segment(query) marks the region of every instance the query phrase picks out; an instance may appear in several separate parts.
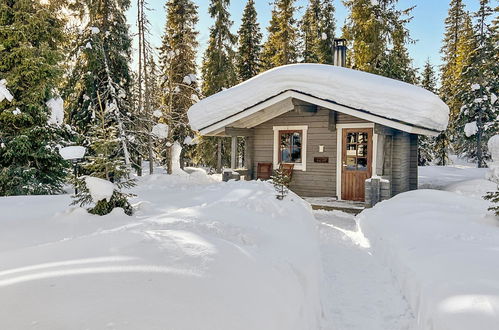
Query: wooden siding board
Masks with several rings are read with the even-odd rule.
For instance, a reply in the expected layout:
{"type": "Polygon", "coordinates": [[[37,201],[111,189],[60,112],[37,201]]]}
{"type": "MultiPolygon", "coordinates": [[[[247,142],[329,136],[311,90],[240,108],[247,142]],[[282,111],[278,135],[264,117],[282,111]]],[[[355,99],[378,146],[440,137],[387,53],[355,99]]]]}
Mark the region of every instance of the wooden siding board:
{"type": "Polygon", "coordinates": [[[294,111],[289,112],[272,119],[255,127],[254,144],[254,167],[256,168],[258,162],[273,162],[273,147],[274,139],[273,126],[280,126],[303,125],[308,125],[307,139],[308,141],[307,150],[307,171],[294,170],[293,175],[293,179],[290,185],[290,189],[302,196],[318,197],[325,196],[332,197],[336,196],[336,132],[330,132],[328,128],[329,118],[329,110],[325,109],[318,109],[317,113],[298,113],[294,111]],[[329,163],[323,164],[314,163],[314,157],[329,157],[329,163]],[[319,145],[324,145],[325,152],[319,153],[319,145]]]}

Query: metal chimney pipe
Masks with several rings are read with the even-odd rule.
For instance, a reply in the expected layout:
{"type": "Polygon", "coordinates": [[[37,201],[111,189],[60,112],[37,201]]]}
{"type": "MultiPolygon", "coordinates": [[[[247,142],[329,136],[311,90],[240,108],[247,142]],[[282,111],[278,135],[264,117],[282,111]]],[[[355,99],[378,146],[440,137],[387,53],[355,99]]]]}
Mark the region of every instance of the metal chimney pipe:
{"type": "Polygon", "coordinates": [[[347,43],[346,39],[334,39],[333,52],[333,65],[343,67],[347,66],[346,65],[346,59],[347,43]]]}

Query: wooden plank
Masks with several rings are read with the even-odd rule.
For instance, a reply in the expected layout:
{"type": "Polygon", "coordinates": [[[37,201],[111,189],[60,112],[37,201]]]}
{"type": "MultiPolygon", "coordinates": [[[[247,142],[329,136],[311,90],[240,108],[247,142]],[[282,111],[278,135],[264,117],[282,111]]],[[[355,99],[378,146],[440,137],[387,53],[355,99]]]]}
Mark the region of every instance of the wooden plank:
{"type": "Polygon", "coordinates": [[[232,136],[231,141],[231,169],[236,169],[237,165],[237,156],[238,154],[237,150],[238,144],[238,140],[237,136],[232,136]]]}
{"type": "Polygon", "coordinates": [[[240,137],[244,137],[253,136],[254,134],[254,130],[252,129],[241,128],[231,127],[225,127],[225,135],[233,137],[233,136],[240,137]]]}
{"type": "Polygon", "coordinates": [[[248,171],[248,177],[252,179],[254,176],[253,169],[254,169],[253,165],[254,159],[254,146],[253,137],[249,136],[250,137],[245,137],[245,157],[244,159],[245,163],[244,165],[248,171]]]}
{"type": "Polygon", "coordinates": [[[338,112],[330,110],[332,111],[329,111],[328,122],[328,127],[329,131],[334,132],[336,132],[337,114],[337,113],[338,112]]]}

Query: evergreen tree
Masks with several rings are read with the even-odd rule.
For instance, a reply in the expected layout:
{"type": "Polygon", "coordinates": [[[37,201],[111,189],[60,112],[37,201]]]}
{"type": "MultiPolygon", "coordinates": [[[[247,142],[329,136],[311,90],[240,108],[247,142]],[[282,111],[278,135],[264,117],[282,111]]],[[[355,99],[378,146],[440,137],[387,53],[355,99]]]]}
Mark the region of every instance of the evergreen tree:
{"type": "MultiPolygon", "coordinates": [[[[424,136],[419,136],[418,157],[418,166],[425,166],[430,165],[434,158],[435,150],[435,138],[424,136]]],[[[429,59],[427,59],[422,73],[421,82],[421,87],[422,87],[433,93],[437,93],[437,83],[436,74],[434,68],[429,59]]]]}
{"type": "Polygon", "coordinates": [[[460,154],[477,161],[478,167],[486,167],[485,161],[489,156],[487,150],[487,140],[499,130],[498,122],[499,108],[495,100],[498,92],[497,74],[499,65],[493,58],[497,56],[493,38],[493,31],[489,25],[489,19],[492,14],[492,9],[489,4],[489,0],[481,0],[479,10],[475,15],[477,22],[473,32],[468,26],[469,35],[463,34],[463,49],[458,49],[458,59],[461,54],[466,52],[466,65],[461,77],[461,84],[458,98],[462,105],[457,121],[456,140],[456,149],[460,154]]]}
{"type": "MultiPolygon", "coordinates": [[[[161,69],[164,79],[162,86],[164,93],[162,100],[163,117],[170,128],[169,133],[169,145],[176,141],[182,144],[187,137],[194,135],[188,123],[187,111],[196,101],[200,95],[196,74],[196,53],[198,45],[197,40],[198,33],[195,28],[198,21],[197,7],[192,0],[168,0],[166,4],[167,16],[165,30],[160,50],[161,62],[161,69]]],[[[168,148],[168,173],[172,172],[172,165],[171,148],[168,148]]],[[[184,144],[181,159],[182,166],[185,153],[190,148],[184,144]]]]}
{"type": "Polygon", "coordinates": [[[239,81],[244,81],[249,79],[259,73],[261,64],[260,60],[262,35],[259,24],[257,21],[257,12],[256,12],[254,0],[248,0],[248,1],[243,14],[241,26],[239,30],[239,44],[237,60],[237,69],[239,81]]]}
{"type": "Polygon", "coordinates": [[[352,42],[348,60],[351,67],[355,69],[385,76],[411,83],[416,83],[416,75],[406,47],[407,43],[412,42],[406,24],[413,18],[409,15],[414,7],[403,10],[396,9],[397,0],[382,0],[374,2],[370,0],[344,0],[344,4],[349,10],[349,15],[343,30],[343,37],[352,42]]]}
{"type": "Polygon", "coordinates": [[[0,4],[0,91],[0,115],[0,196],[38,194],[51,194],[60,192],[65,174],[65,163],[59,155],[56,146],[61,140],[63,132],[56,125],[48,124],[49,112],[46,102],[54,96],[54,91],[61,82],[62,72],[59,65],[63,57],[61,46],[65,40],[64,23],[58,14],[58,8],[51,2],[43,5],[39,1],[25,0],[3,0],[0,4]],[[10,94],[7,100],[3,94],[10,94]]]}
{"type": "Polygon", "coordinates": [[[298,62],[298,31],[294,14],[296,10],[295,4],[295,0],[275,0],[273,3],[272,17],[268,29],[268,38],[263,47],[262,58],[262,70],[267,70],[279,66],[298,62]]]}
{"type": "Polygon", "coordinates": [[[320,40],[322,39],[321,18],[321,5],[320,0],[310,0],[308,6],[302,19],[299,24],[303,46],[302,53],[302,60],[306,63],[318,63],[319,61],[320,40]]]}
{"type": "Polygon", "coordinates": [[[276,193],[276,198],[280,200],[283,200],[286,196],[288,194],[289,190],[288,188],[291,181],[291,177],[284,171],[280,169],[274,171],[273,176],[271,177],[276,193]]]}
{"type": "MultiPolygon", "coordinates": [[[[137,106],[136,113],[137,117],[132,120],[138,129],[135,133],[139,140],[140,145],[137,151],[139,155],[143,145],[147,146],[147,156],[149,163],[149,173],[153,175],[154,169],[154,151],[152,129],[152,113],[150,101],[150,94],[148,90],[149,86],[148,81],[148,77],[151,55],[151,46],[149,42],[150,32],[150,23],[147,17],[148,4],[146,0],[137,0],[137,17],[138,39],[138,53],[137,96],[137,106]],[[146,139],[139,139],[143,136],[146,139]]],[[[142,173],[141,155],[136,166],[142,173]]]]}
{"type": "Polygon", "coordinates": [[[463,65],[458,63],[458,51],[459,43],[464,40],[462,36],[465,23],[469,18],[464,9],[464,5],[462,0],[451,0],[448,15],[445,21],[445,32],[443,41],[443,45],[441,49],[443,64],[441,68],[441,82],[440,95],[442,99],[449,107],[451,111],[451,126],[454,121],[460,108],[460,105],[457,99],[457,88],[463,65]]]}
{"type": "MultiPolygon", "coordinates": [[[[123,188],[129,188],[135,185],[134,181],[129,179],[129,168],[125,162],[124,157],[117,152],[119,149],[119,135],[116,122],[115,123],[113,110],[101,105],[96,112],[89,135],[91,155],[87,159],[83,166],[84,171],[88,176],[112,182],[115,186],[112,196],[109,200],[103,199],[96,202],[94,206],[89,209],[90,214],[105,215],[111,212],[115,208],[119,207],[123,208],[126,214],[131,215],[133,210],[127,199],[133,195],[124,193],[120,190],[123,188]]],[[[91,192],[86,183],[88,179],[84,178],[76,180],[79,190],[74,198],[73,205],[78,204],[81,206],[92,204],[93,201],[91,192]]]]}
{"type": "Polygon", "coordinates": [[[333,64],[333,54],[332,50],[334,45],[335,33],[336,25],[334,16],[335,12],[335,8],[333,4],[333,0],[323,0],[321,10],[321,37],[319,43],[319,47],[318,51],[319,57],[319,63],[328,64],[333,64]]]}
{"type": "Polygon", "coordinates": [[[310,63],[317,63],[332,64],[333,60],[333,49],[335,25],[334,16],[335,9],[331,0],[310,0],[308,6],[302,19],[299,24],[302,42],[302,51],[301,55],[303,62],[310,63]]]}
{"type": "Polygon", "coordinates": [[[391,39],[392,43],[391,48],[386,52],[387,54],[385,58],[382,62],[382,67],[379,73],[384,76],[413,84],[417,84],[417,78],[416,74],[417,70],[412,66],[412,61],[405,43],[413,41],[409,38],[409,33],[404,24],[410,21],[410,19],[403,21],[399,21],[398,25],[392,33],[391,39]]]}
{"type": "Polygon", "coordinates": [[[72,20],[78,21],[85,27],[80,31],[75,31],[70,60],[73,64],[65,90],[65,94],[69,105],[68,109],[69,121],[82,135],[87,136],[94,119],[101,106],[105,107],[106,111],[115,123],[119,133],[120,147],[119,154],[123,156],[127,165],[130,165],[130,158],[129,141],[132,137],[130,130],[132,125],[131,118],[131,76],[129,67],[131,58],[131,39],[129,35],[125,14],[130,5],[130,0],[77,0],[71,2],[69,7],[73,14],[72,20]]]}
{"type": "Polygon", "coordinates": [[[205,96],[209,96],[222,90],[233,86],[237,82],[237,78],[234,60],[235,55],[234,48],[237,38],[230,30],[233,24],[230,18],[230,14],[228,10],[230,4],[230,0],[211,0],[209,11],[210,16],[215,20],[214,24],[210,29],[210,37],[207,49],[204,55],[202,67],[203,85],[202,91],[205,96]]]}
{"type": "MultiPolygon", "coordinates": [[[[238,38],[230,32],[233,23],[230,19],[229,6],[231,0],[211,0],[209,8],[209,14],[215,21],[210,30],[210,37],[208,46],[204,55],[202,67],[203,83],[202,91],[205,96],[209,96],[236,84],[237,80],[237,76],[236,67],[234,61],[235,53],[233,48],[238,38]]],[[[216,167],[220,171],[223,163],[217,161],[228,157],[227,147],[228,143],[227,139],[216,138],[212,137],[201,137],[196,149],[198,157],[204,161],[206,165],[216,167]]]]}

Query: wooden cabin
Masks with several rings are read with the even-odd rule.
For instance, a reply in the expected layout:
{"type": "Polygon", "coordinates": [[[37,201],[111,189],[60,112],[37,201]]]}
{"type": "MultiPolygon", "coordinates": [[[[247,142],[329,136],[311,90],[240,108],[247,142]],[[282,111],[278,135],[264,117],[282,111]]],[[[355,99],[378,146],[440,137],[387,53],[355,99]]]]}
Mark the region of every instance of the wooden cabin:
{"type": "Polygon", "coordinates": [[[448,108],[437,96],[421,88],[390,79],[340,67],[314,64],[297,64],[274,69],[239,85],[203,100],[192,107],[188,113],[191,125],[203,135],[232,137],[232,169],[238,167],[237,142],[242,136],[245,140],[244,171],[249,179],[266,179],[271,171],[279,168],[280,164],[293,164],[293,172],[290,189],[302,197],[329,197],[340,200],[375,202],[412,189],[418,189],[418,136],[436,135],[447,126],[448,108]]]}

